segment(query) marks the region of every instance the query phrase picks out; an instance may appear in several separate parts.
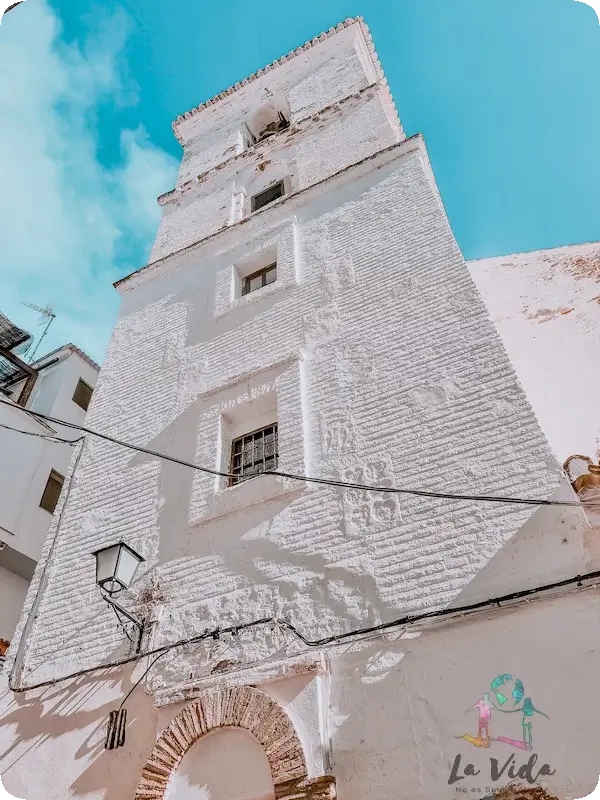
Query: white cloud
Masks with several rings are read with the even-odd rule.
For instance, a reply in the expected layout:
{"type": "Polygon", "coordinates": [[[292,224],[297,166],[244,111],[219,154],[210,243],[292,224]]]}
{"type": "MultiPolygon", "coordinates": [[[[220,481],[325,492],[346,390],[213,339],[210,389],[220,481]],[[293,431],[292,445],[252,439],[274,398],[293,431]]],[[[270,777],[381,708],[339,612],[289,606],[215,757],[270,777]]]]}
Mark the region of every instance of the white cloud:
{"type": "Polygon", "coordinates": [[[173,157],[151,144],[143,127],[121,131],[121,163],[108,169],[99,162],[96,116],[99,103],[118,105],[134,100],[132,89],[120,79],[118,63],[127,34],[129,20],[121,10],[97,24],[93,34],[84,43],[62,43],[60,22],[44,0],[29,0],[3,18],[0,33],[0,170],[2,185],[0,193],[0,310],[25,327],[35,325],[36,315],[19,305],[20,301],[54,305],[57,316],[42,350],[71,340],[98,359],[103,354],[119,302],[111,283],[128,269],[143,265],[161,215],[155,198],[173,185],[177,164],[173,157]]]}

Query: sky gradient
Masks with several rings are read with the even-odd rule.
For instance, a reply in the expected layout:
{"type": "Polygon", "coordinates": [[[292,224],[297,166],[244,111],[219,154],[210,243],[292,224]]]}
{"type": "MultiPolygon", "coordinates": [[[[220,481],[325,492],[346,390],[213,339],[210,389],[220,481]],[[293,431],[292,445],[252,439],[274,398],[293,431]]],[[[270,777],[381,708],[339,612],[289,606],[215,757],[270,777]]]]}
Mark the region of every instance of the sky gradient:
{"type": "Polygon", "coordinates": [[[119,305],[111,282],[145,263],[160,216],[156,196],[172,187],[181,150],[170,129],[173,118],[347,17],[362,14],[370,28],[407,135],[422,131],[454,233],[466,259],[600,240],[599,198],[600,172],[598,76],[600,55],[600,26],[593,8],[572,0],[370,0],[306,0],[297,6],[278,1],[209,3],[204,0],[124,0],[99,4],[94,0],[28,0],[6,16],[0,28],[0,169],[5,187],[0,199],[4,240],[0,256],[0,310],[35,332],[37,316],[19,303],[53,304],[58,315],[47,340],[48,349],[70,340],[101,361],[119,305]]]}

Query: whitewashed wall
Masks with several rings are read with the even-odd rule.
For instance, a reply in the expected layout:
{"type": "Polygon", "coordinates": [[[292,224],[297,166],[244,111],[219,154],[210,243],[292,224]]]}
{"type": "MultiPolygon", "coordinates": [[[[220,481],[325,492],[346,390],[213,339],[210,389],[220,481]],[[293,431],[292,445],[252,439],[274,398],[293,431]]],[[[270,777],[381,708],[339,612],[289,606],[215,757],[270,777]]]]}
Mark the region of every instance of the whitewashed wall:
{"type": "MultiPolygon", "coordinates": [[[[260,213],[238,231],[232,226],[218,247],[199,249],[131,279],[88,421],[107,433],[214,468],[221,465],[223,415],[252,413],[251,396],[270,391],[276,395],[282,469],[363,482],[457,492],[549,497],[559,482],[559,471],[460,255],[427,172],[419,141],[412,141],[362,167],[364,176],[349,176],[260,213]],[[283,282],[223,311],[216,290],[251,253],[277,246],[283,282]]],[[[148,559],[143,568],[159,582],[167,600],[155,641],[273,613],[284,614],[311,636],[451,603],[534,513],[531,507],[372,496],[286,483],[270,477],[228,489],[213,479],[96,441],[87,444],[60,534],[53,577],[32,642],[30,665],[40,674],[96,661],[118,643],[109,611],[103,609],[93,579],[93,549],[124,537],[148,559]],[[53,646],[53,628],[71,624],[81,632],[57,654],[53,646]]],[[[257,638],[245,644],[248,659],[266,655],[274,645],[257,638]]],[[[189,671],[185,656],[161,667],[167,679],[189,671]]]]}
{"type": "Polygon", "coordinates": [[[29,585],[29,581],[0,566],[0,639],[10,640],[18,622],[29,585]]]}
{"type": "MultiPolygon", "coordinates": [[[[326,712],[329,720],[331,771],[336,777],[339,797],[348,800],[446,800],[465,795],[481,800],[512,781],[507,770],[493,782],[491,759],[495,759],[500,770],[512,755],[513,774],[535,755],[534,777],[546,763],[554,775],[542,775],[537,781],[555,798],[570,800],[588,796],[597,785],[599,772],[594,720],[600,710],[596,687],[600,661],[590,633],[596,629],[599,611],[597,591],[580,595],[503,610],[410,634],[394,641],[380,639],[337,649],[329,654],[330,701],[326,712]],[[532,726],[533,749],[530,753],[496,740],[489,749],[480,749],[459,737],[477,734],[477,712],[465,711],[479,701],[497,675],[507,673],[521,680],[535,707],[550,717],[535,715],[532,726]],[[448,784],[458,755],[462,779],[448,784]],[[479,774],[464,777],[464,768],[470,763],[479,774]]],[[[159,732],[183,705],[157,710],[140,687],[127,703],[129,724],[125,748],[104,752],[102,743],[107,717],[144,671],[141,665],[135,673],[115,671],[57,686],[43,693],[14,696],[4,690],[7,676],[0,675],[0,769],[6,790],[28,800],[64,800],[75,797],[97,800],[132,799],[144,763],[159,732]]],[[[191,800],[274,800],[264,754],[247,733],[222,729],[193,746],[172,779],[167,796],[191,800]]],[[[490,736],[521,739],[521,715],[492,713],[490,736]]],[[[289,709],[297,678],[281,681],[275,695],[289,709]]],[[[274,685],[258,685],[271,692],[274,685]]]]}
{"type": "MultiPolygon", "coordinates": [[[[0,451],[8,457],[2,459],[0,487],[0,540],[4,542],[37,562],[52,516],[39,505],[48,478],[52,469],[65,476],[73,453],[72,447],[17,433],[0,427],[0,451]]],[[[82,425],[87,413],[71,400],[80,377],[93,387],[97,381],[98,370],[76,354],[64,356],[59,363],[41,372],[28,404],[30,410],[82,425]]],[[[44,423],[25,413],[19,407],[0,405],[0,422],[8,427],[43,436],[57,435],[70,439],[76,439],[78,434],[69,429],[44,423]]]]}
{"type": "MultiPolygon", "coordinates": [[[[272,174],[260,147],[229,163],[217,147],[201,156],[202,132],[223,123],[236,101],[226,99],[176,125],[190,151],[179,179],[221,163],[222,169],[201,181],[168,195],[150,266],[120,284],[123,302],[87,423],[113,436],[218,470],[224,465],[233,434],[277,412],[281,470],[385,486],[548,499],[573,499],[522,389],[450,230],[420,136],[407,140],[384,106],[383,84],[373,87],[356,47],[359,26],[345,30],[322,62],[318,50],[319,85],[353,91],[353,167],[343,119],[336,137],[315,119],[311,148],[302,129],[285,146],[295,150],[294,175],[305,176],[288,197],[246,218],[236,218],[234,196],[257,173],[272,174]],[[237,297],[240,276],[276,253],[278,282],[244,298],[237,297]],[[381,109],[378,124],[367,124],[360,103],[381,109]],[[327,171],[333,140],[342,156],[335,175],[327,171]]],[[[292,621],[310,639],[416,613],[474,601],[586,572],[598,564],[598,544],[577,509],[367,494],[268,476],[230,488],[216,477],[94,440],[86,442],[56,538],[52,559],[39,568],[49,579],[27,638],[19,679],[29,684],[118,658],[126,649],[124,637],[95,587],[93,550],[124,539],[147,559],[128,601],[154,623],[144,646],[160,645],[205,631],[273,615],[292,621]]],[[[139,689],[131,701],[128,743],[122,751],[102,753],[103,721],[133,683],[128,670],[79,680],[51,692],[72,709],[61,718],[49,700],[18,711],[8,705],[9,729],[0,733],[19,765],[10,771],[8,788],[36,800],[82,796],[110,800],[132,795],[156,736],[185,700],[208,685],[237,680],[276,693],[296,724],[313,775],[331,769],[346,800],[440,800],[456,795],[447,780],[468,706],[477,701],[495,674],[512,671],[524,681],[542,710],[562,721],[557,735],[540,723],[540,757],[558,767],[551,785],[569,800],[596,775],[596,748],[574,708],[595,708],[595,662],[588,634],[598,599],[592,593],[525,608],[486,621],[469,619],[415,638],[346,645],[322,660],[327,692],[276,681],[294,659],[317,657],[272,625],[169,653],[151,672],[149,687],[160,710],[139,689]],[[34,757],[66,766],[41,789],[41,766],[28,771],[27,746],[42,729],[49,735],[34,757]],[[226,659],[228,678],[214,668],[226,659]],[[558,702],[552,690],[567,683],[558,702]]],[[[217,760],[208,767],[191,756],[181,765],[172,794],[205,799],[242,791],[247,800],[271,800],[261,763],[238,741],[212,738],[193,747],[217,760]],[[224,774],[236,757],[251,765],[244,788],[224,774]]],[[[292,65],[284,68],[291,85],[303,87],[293,107],[308,108],[316,92],[300,56],[296,85],[292,65]]],[[[26,604],[31,609],[38,588],[35,581],[26,604]]]]}
{"type": "Polygon", "coordinates": [[[596,461],[600,456],[600,335],[600,245],[593,243],[499,257],[470,262],[469,270],[486,304],[529,399],[557,458],[563,463],[571,454],[584,454],[596,461]]]}
{"type": "MultiPolygon", "coordinates": [[[[53,516],[39,505],[52,469],[66,476],[73,453],[72,446],[48,441],[38,437],[58,435],[71,440],[77,438],[77,433],[62,426],[49,425],[24,412],[20,407],[0,404],[0,426],[0,442],[0,541],[25,558],[20,574],[14,574],[7,569],[0,569],[0,638],[11,639],[21,612],[28,584],[23,575],[31,574],[34,563],[38,560],[53,516]]],[[[60,362],[40,373],[29,401],[28,409],[81,425],[87,413],[71,400],[80,377],[93,387],[97,381],[98,369],[76,353],[60,352],[60,362]]],[[[6,563],[15,561],[13,556],[6,563]]]]}

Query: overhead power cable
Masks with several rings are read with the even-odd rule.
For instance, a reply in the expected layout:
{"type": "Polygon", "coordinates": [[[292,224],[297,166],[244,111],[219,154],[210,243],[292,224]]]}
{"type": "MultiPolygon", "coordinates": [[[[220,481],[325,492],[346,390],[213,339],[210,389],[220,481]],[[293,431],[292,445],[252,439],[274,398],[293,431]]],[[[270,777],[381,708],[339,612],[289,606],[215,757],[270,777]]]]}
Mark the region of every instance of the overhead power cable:
{"type": "MultiPolygon", "coordinates": [[[[417,489],[408,489],[392,487],[374,486],[342,481],[333,479],[312,477],[275,470],[270,470],[255,477],[271,475],[298,481],[361,491],[463,501],[484,502],[535,506],[584,507],[581,501],[565,501],[485,495],[448,493],[417,489]]],[[[1,399],[0,404],[4,404],[45,421],[81,432],[119,446],[208,474],[229,479],[237,479],[239,476],[186,461],[173,456],[129,443],[80,425],[62,420],[17,406],[1,399]]]]}
{"type": "MultiPolygon", "coordinates": [[[[407,615],[387,622],[330,635],[316,639],[310,639],[290,622],[275,616],[267,617],[226,627],[207,630],[199,634],[164,645],[112,662],[82,669],[59,678],[50,679],[31,685],[16,687],[9,681],[9,688],[15,692],[24,692],[52,685],[103,670],[115,668],[136,662],[146,657],[157,656],[142,676],[142,681],[158,658],[173,650],[189,645],[197,644],[209,639],[218,640],[225,635],[237,636],[243,631],[267,625],[276,626],[291,633],[309,648],[318,648],[350,641],[357,637],[383,633],[399,627],[406,627],[423,621],[457,617],[491,608],[503,608],[502,604],[517,600],[529,602],[531,598],[553,590],[574,586],[584,589],[583,582],[593,582],[584,587],[588,589],[596,586],[593,581],[600,579],[600,570],[598,570],[540,586],[522,590],[457,607],[444,608],[433,611],[407,615]]],[[[121,703],[121,708],[131,692],[121,703]]],[[[138,685],[138,681],[131,691],[138,685]]]]}
{"type": "Polygon", "coordinates": [[[67,444],[72,446],[82,441],[83,437],[80,437],[74,440],[66,439],[56,436],[48,434],[43,434],[27,431],[0,423],[0,428],[24,435],[42,439],[50,442],[67,444]]]}

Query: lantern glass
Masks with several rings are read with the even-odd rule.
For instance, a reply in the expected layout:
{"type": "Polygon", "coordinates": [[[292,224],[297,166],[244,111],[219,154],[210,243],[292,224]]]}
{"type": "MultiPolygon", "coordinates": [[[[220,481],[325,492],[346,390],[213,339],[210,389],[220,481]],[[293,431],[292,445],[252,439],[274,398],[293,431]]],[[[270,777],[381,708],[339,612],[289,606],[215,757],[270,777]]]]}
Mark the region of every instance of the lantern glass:
{"type": "Polygon", "coordinates": [[[129,548],[122,547],[117,567],[117,572],[116,577],[119,583],[126,589],[130,586],[137,568],[140,563],[144,560],[139,555],[129,548]]]}
{"type": "Polygon", "coordinates": [[[96,562],[96,581],[98,585],[110,594],[114,594],[123,589],[128,589],[133,579],[137,567],[144,559],[127,545],[122,542],[95,552],[96,562]]]}

